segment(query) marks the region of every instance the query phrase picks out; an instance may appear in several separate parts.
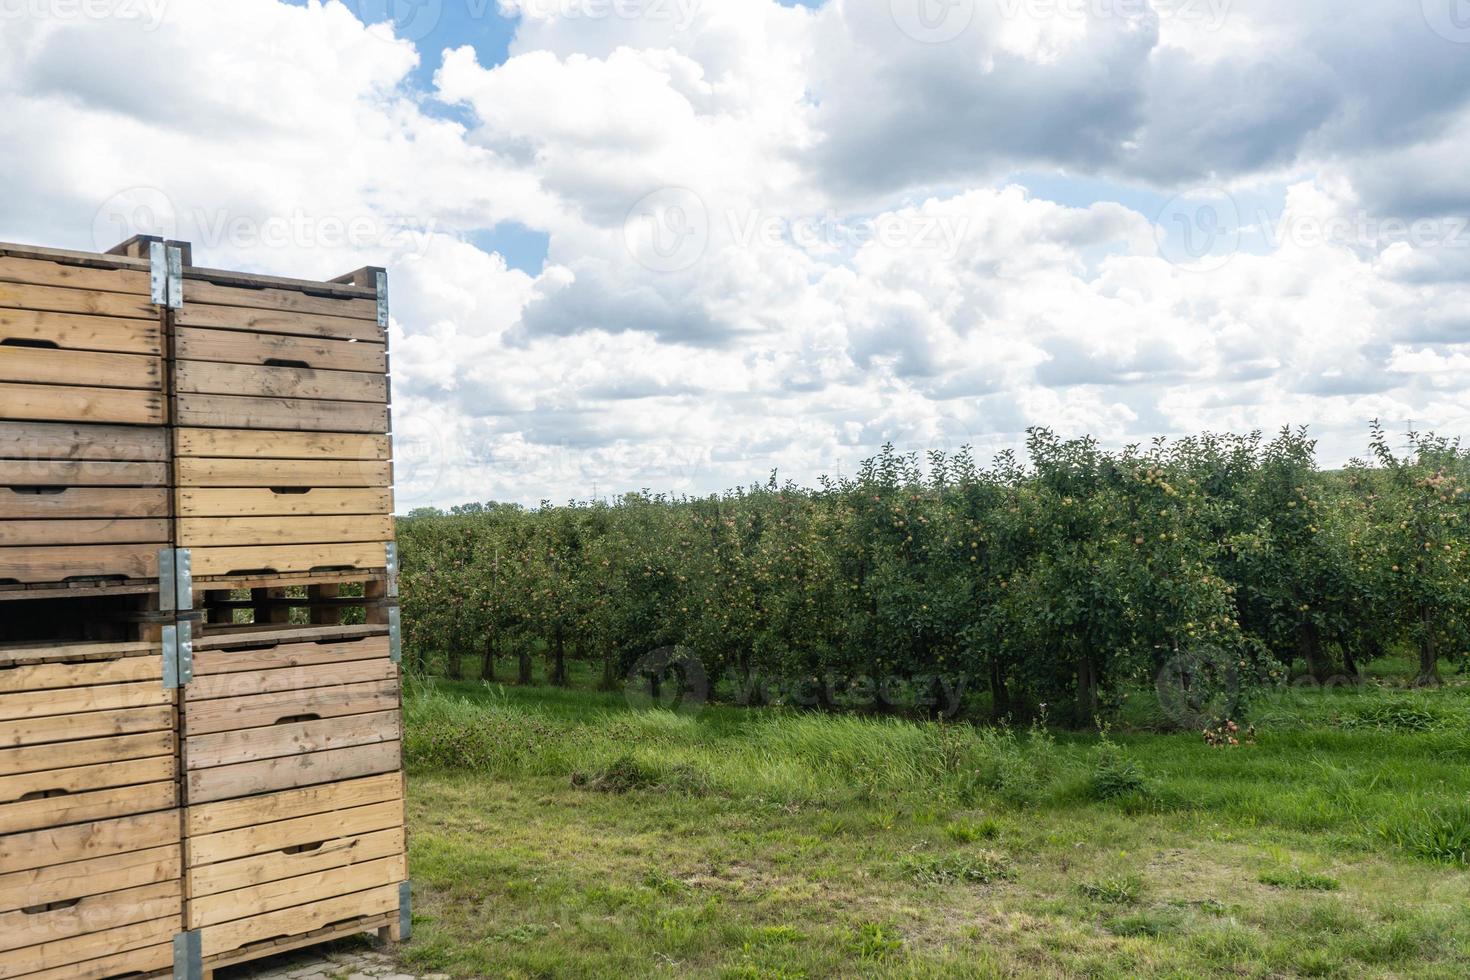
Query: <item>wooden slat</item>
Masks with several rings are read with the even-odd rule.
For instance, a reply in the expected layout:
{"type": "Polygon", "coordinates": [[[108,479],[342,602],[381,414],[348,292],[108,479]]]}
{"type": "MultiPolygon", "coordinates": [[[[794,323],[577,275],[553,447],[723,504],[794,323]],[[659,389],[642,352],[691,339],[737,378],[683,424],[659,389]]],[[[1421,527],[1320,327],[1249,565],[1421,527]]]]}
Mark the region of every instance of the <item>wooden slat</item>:
{"type": "MultiPolygon", "coordinates": [[[[351,811],[370,805],[401,801],[404,789],[402,773],[393,773],[275,793],[267,796],[190,806],[186,811],[185,836],[202,837],[294,820],[318,814],[351,811]]],[[[205,845],[213,856],[195,862],[218,861],[316,841],[316,837],[281,839],[270,837],[275,844],[262,850],[253,843],[243,851],[228,843],[246,838],[215,838],[215,843],[205,845]]],[[[401,822],[401,805],[396,819],[366,827],[354,817],[354,828],[341,833],[359,833],[395,826],[401,822]]]]}
{"type": "Polygon", "coordinates": [[[0,256],[0,281],[7,282],[135,294],[147,297],[151,295],[151,283],[149,274],[140,271],[117,269],[112,270],[33,259],[8,256],[0,256]]]}
{"type": "MultiPolygon", "coordinates": [[[[198,669],[214,666],[213,662],[221,659],[248,658],[248,654],[235,651],[196,651],[194,680],[184,689],[187,703],[224,698],[229,699],[289,691],[298,692],[313,688],[336,688],[344,685],[397,680],[399,667],[387,658],[320,661],[302,666],[281,666],[281,661],[272,657],[267,663],[271,666],[240,670],[237,659],[229,671],[198,669]]],[[[374,648],[365,643],[356,646],[374,648]]]]}
{"type": "MultiPolygon", "coordinates": [[[[191,736],[274,725],[286,718],[309,716],[328,718],[397,710],[399,702],[399,685],[396,677],[386,680],[209,700],[190,703],[185,718],[187,734],[191,736]]],[[[4,758],[0,753],[0,772],[4,772],[4,758]]]]}
{"type": "Polygon", "coordinates": [[[180,456],[225,458],[365,461],[386,461],[391,459],[392,447],[388,436],[380,435],[227,429],[182,428],[175,430],[176,454],[180,456]]]}
{"type": "Polygon", "coordinates": [[[305,875],[358,863],[400,855],[405,852],[405,834],[401,827],[338,838],[308,850],[275,852],[190,868],[188,872],[189,893],[196,897],[215,895],[257,884],[305,875]]]}
{"type": "MultiPolygon", "coordinates": [[[[359,641],[385,642],[388,631],[385,625],[379,624],[303,626],[283,626],[279,624],[263,624],[259,627],[248,626],[241,629],[207,633],[195,637],[195,651],[231,651],[262,650],[268,646],[295,645],[347,644],[359,641]]],[[[323,576],[327,581],[349,581],[331,576],[323,576]]]]}
{"type": "Polygon", "coordinates": [[[12,487],[137,486],[162,486],[168,484],[168,468],[165,462],[105,462],[32,459],[28,460],[0,460],[0,486],[12,487]]]}
{"type": "Polygon", "coordinates": [[[368,320],[376,327],[377,305],[374,300],[333,298],[329,296],[315,296],[303,291],[276,288],[250,289],[218,285],[191,278],[184,283],[185,309],[195,304],[231,306],[279,312],[287,312],[368,320]]]}
{"type": "Polygon", "coordinates": [[[182,929],[181,909],[161,918],[25,948],[0,959],[0,978],[24,978],[28,980],[76,980],[117,976],[116,967],[154,970],[172,961],[172,937],[182,929]],[[94,959],[110,964],[100,968],[86,965],[94,959]],[[108,969],[108,973],[98,973],[96,969],[108,969]]]}
{"type": "MultiPolygon", "coordinates": [[[[93,661],[110,660],[125,657],[157,655],[162,650],[158,643],[145,640],[102,641],[42,640],[38,641],[26,641],[0,645],[0,670],[8,669],[14,665],[89,660],[93,661]]],[[[90,590],[79,587],[76,591],[85,592],[90,590]]]]}
{"type": "MultiPolygon", "coordinates": [[[[385,514],[328,517],[216,518],[191,518],[178,521],[179,547],[265,545],[331,543],[393,540],[393,519],[385,514]]],[[[4,543],[4,527],[0,525],[0,543],[4,543]]]]}
{"type": "MultiPolygon", "coordinates": [[[[7,804],[0,807],[0,833],[9,834],[68,824],[102,820],[175,807],[177,803],[177,783],[168,781],[7,804]]],[[[363,749],[349,749],[344,752],[363,752],[363,749]]],[[[229,769],[206,771],[224,773],[229,769]]]]}
{"type": "MultiPolygon", "coordinates": [[[[52,769],[0,778],[0,804],[34,803],[45,801],[38,798],[30,800],[25,798],[48,794],[66,793],[70,797],[89,792],[174,779],[177,773],[174,756],[170,755],[62,769],[52,769]]],[[[0,805],[0,819],[9,807],[0,805]]]]}
{"type": "MultiPolygon", "coordinates": [[[[384,567],[384,541],[363,543],[241,547],[196,547],[192,549],[192,567],[194,576],[225,576],[267,570],[277,573],[302,572],[340,568],[370,569],[384,567]]],[[[0,578],[4,575],[4,561],[0,556],[0,578]]]]}
{"type": "Polygon", "coordinates": [[[119,683],[80,687],[63,687],[40,691],[27,691],[22,693],[0,694],[0,720],[29,719],[65,714],[154,706],[172,703],[174,694],[157,683],[139,682],[135,683],[119,683]]]}
{"type": "MultiPolygon", "coordinates": [[[[100,662],[30,664],[0,670],[0,694],[63,688],[87,688],[105,685],[143,682],[162,678],[161,655],[121,657],[115,660],[100,662]]],[[[54,648],[53,653],[66,654],[65,647],[54,648]]],[[[38,693],[38,699],[47,697],[38,693]]]]}
{"type": "Polygon", "coordinates": [[[261,940],[315,930],[349,918],[394,912],[398,909],[398,885],[390,885],[308,905],[295,907],[201,929],[201,940],[204,957],[218,955],[261,940]]]}
{"type": "Polygon", "coordinates": [[[401,742],[394,741],[192,771],[186,777],[187,801],[192,804],[348,779],[394,771],[401,767],[401,742]]]}
{"type": "MultiPolygon", "coordinates": [[[[191,868],[281,851],[378,831],[400,828],[403,823],[403,804],[400,798],[343,810],[337,810],[268,822],[253,823],[234,829],[191,837],[189,847],[191,868]]],[[[250,801],[237,800],[231,802],[246,803],[250,801]]]]}
{"type": "Polygon", "coordinates": [[[92,738],[28,747],[0,750],[0,775],[9,776],[26,773],[42,772],[143,758],[172,755],[175,747],[174,734],[168,730],[108,738],[92,738]]]}
{"type": "MultiPolygon", "coordinates": [[[[185,740],[185,767],[191,771],[292,756],[298,756],[398,740],[402,737],[399,716],[396,710],[326,719],[278,724],[248,730],[191,736],[185,740]]],[[[0,792],[5,788],[5,781],[0,778],[0,792]]],[[[21,781],[32,777],[13,777],[21,781]]]]}
{"type": "Polygon", "coordinates": [[[176,390],[183,392],[274,398],[383,403],[387,401],[388,389],[386,376],[343,371],[324,371],[291,367],[276,367],[192,361],[179,361],[176,366],[176,390]]]}
{"type": "Polygon", "coordinates": [[[179,458],[176,464],[176,478],[180,487],[283,488],[375,488],[392,486],[391,463],[364,460],[344,461],[339,460],[217,459],[179,458]]]}
{"type": "Polygon", "coordinates": [[[289,362],[319,370],[352,371],[383,375],[387,370],[386,345],[378,343],[347,342],[323,338],[305,338],[286,335],[183,327],[176,334],[175,356],[186,361],[205,361],[260,365],[270,362],[289,362]]]}
{"type": "Polygon", "coordinates": [[[168,491],[163,488],[98,488],[73,486],[56,493],[18,492],[0,486],[0,520],[91,518],[159,518],[168,516],[168,491]]]}
{"type": "Polygon", "coordinates": [[[294,878],[263,883],[213,897],[195,897],[189,903],[186,919],[187,928],[195,929],[305,904],[320,902],[382,886],[394,886],[407,879],[406,858],[398,855],[302,875],[294,878]]]}
{"type": "Polygon", "coordinates": [[[0,339],[48,343],[72,350],[88,350],[159,357],[162,352],[162,327],[157,319],[145,320],[9,309],[0,309],[0,339]]]}
{"type": "MultiPolygon", "coordinates": [[[[179,490],[177,494],[177,513],[182,518],[197,518],[239,516],[250,517],[361,514],[387,514],[392,512],[392,497],[388,489],[313,489],[305,493],[278,494],[264,488],[197,488],[179,490]]],[[[0,515],[3,515],[4,501],[0,498],[0,515]]]]}
{"type": "Polygon", "coordinates": [[[375,433],[389,432],[388,411],[386,405],[361,402],[346,402],[193,394],[180,394],[177,398],[178,425],[197,426],[375,433]]]}
{"type": "Polygon", "coordinates": [[[160,427],[142,427],[33,422],[0,422],[0,459],[74,461],[168,462],[170,456],[167,431],[160,427]]]}
{"type": "MultiPolygon", "coordinates": [[[[173,961],[173,951],[171,942],[113,954],[27,975],[19,980],[103,980],[160,975],[155,971],[162,971],[165,976],[173,961]]],[[[162,929],[170,920],[159,920],[157,928],[162,929]]]]}
{"type": "Polygon", "coordinates": [[[150,579],[158,576],[158,547],[150,544],[122,545],[0,548],[0,581],[11,579],[23,584],[58,582],[76,578],[117,577],[128,579],[150,579]]]}
{"type": "Polygon", "coordinates": [[[150,267],[146,259],[113,253],[103,253],[62,249],[19,243],[0,243],[0,254],[20,258],[33,259],[108,270],[128,270],[146,273],[150,267]]]}
{"type": "Polygon", "coordinates": [[[119,317],[148,320],[156,320],[159,314],[147,295],[134,295],[79,289],[0,282],[0,307],[23,310],[119,317]]]}
{"type": "Polygon", "coordinates": [[[176,316],[176,322],[181,325],[223,329],[372,342],[383,342],[384,334],[375,321],[281,311],[201,304],[190,302],[176,316]]]}
{"type": "Polygon", "coordinates": [[[0,838],[0,874],[9,874],[84,861],[140,850],[178,844],[181,818],[176,810],[161,812],[74,826],[58,827],[0,838]]]}
{"type": "Polygon", "coordinates": [[[15,420],[103,422],[148,425],[161,425],[167,420],[162,396],[157,392],[117,388],[67,387],[44,385],[0,383],[0,410],[6,418],[15,420]]]}
{"type": "Polygon", "coordinates": [[[162,387],[162,358],[125,354],[30,348],[0,345],[0,381],[9,382],[133,389],[159,391],[162,387]]]}
{"type": "Polygon", "coordinates": [[[0,912],[64,901],[178,879],[183,875],[182,850],[178,842],[168,845],[38,868],[0,876],[0,912]]]}
{"type": "MultiPolygon", "coordinates": [[[[224,639],[205,635],[195,642],[194,677],[203,678],[218,674],[252,672],[275,669],[299,668],[367,660],[387,660],[389,653],[389,641],[387,636],[367,636],[357,639],[292,642],[271,641],[268,647],[255,635],[241,638],[235,643],[256,643],[245,648],[213,649],[212,645],[225,643],[224,639]]],[[[346,683],[339,674],[337,681],[346,683]]],[[[260,692],[238,692],[234,695],[260,692]]]]}
{"type": "Polygon", "coordinates": [[[143,543],[166,544],[171,540],[169,522],[165,520],[37,520],[0,522],[0,546],[38,546],[50,544],[112,544],[143,543]]]}
{"type": "Polygon", "coordinates": [[[13,720],[0,724],[0,747],[18,747],[65,741],[108,737],[173,729],[174,723],[174,710],[170,705],[158,707],[91,712],[75,715],[63,715],[13,720]]]}

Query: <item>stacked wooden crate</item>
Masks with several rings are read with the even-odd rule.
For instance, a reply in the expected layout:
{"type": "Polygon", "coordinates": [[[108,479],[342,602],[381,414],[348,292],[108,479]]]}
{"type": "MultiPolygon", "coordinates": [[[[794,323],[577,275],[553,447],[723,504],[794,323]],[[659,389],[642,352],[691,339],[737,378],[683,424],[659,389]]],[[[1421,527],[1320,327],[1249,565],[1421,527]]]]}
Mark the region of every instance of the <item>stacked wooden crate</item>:
{"type": "Polygon", "coordinates": [[[193,681],[186,687],[183,713],[188,891],[187,926],[200,932],[200,954],[216,965],[305,941],[347,919],[349,931],[377,929],[397,938],[406,871],[399,679],[384,626],[336,626],[222,634],[196,641],[193,681]]]}
{"type": "Polygon", "coordinates": [[[392,512],[385,275],[373,268],[332,283],[265,278],[192,268],[187,247],[135,241],[109,257],[0,247],[0,902],[0,977],[207,976],[222,966],[367,929],[397,938],[407,933],[407,887],[392,512]],[[173,250],[173,269],[128,255],[173,250]]]}
{"type": "Polygon", "coordinates": [[[164,328],[160,305],[154,302],[149,263],[141,259],[0,246],[0,590],[156,579],[158,551],[169,543],[167,407],[165,391],[164,328]]]}
{"type": "Polygon", "coordinates": [[[0,977],[82,980],[133,974],[155,975],[172,965],[174,937],[182,930],[183,872],[177,778],[176,691],[164,688],[161,646],[150,642],[87,644],[52,642],[0,647],[0,906],[0,977]]]}

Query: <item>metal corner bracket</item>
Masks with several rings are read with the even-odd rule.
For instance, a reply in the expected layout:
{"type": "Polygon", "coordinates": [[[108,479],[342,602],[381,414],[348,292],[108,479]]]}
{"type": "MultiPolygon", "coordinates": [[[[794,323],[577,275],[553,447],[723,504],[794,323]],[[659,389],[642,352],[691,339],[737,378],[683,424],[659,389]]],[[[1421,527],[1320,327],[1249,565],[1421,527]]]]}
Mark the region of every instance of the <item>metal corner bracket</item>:
{"type": "Polygon", "coordinates": [[[203,975],[202,938],[199,930],[175,934],[173,941],[173,980],[202,980],[203,975]]]}

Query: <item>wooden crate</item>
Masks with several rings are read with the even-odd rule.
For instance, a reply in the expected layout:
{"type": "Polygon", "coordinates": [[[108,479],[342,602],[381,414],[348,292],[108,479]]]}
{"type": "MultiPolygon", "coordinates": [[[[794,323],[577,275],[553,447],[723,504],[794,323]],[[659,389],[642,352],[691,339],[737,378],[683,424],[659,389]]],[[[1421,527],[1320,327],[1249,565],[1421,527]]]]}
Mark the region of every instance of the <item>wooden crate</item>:
{"type": "Polygon", "coordinates": [[[176,494],[178,545],[192,550],[194,575],[202,581],[382,569],[385,544],[393,539],[388,364],[385,332],[379,324],[376,286],[247,279],[204,271],[189,271],[175,328],[176,494]]]}
{"type": "Polygon", "coordinates": [[[182,928],[183,899],[182,815],[178,807],[176,693],[162,687],[162,649],[146,641],[85,644],[42,643],[0,648],[0,977],[96,978],[155,973],[171,965],[173,936],[182,928]]]}
{"type": "Polygon", "coordinates": [[[0,588],[47,586],[87,579],[111,582],[153,579],[158,575],[157,551],[170,540],[169,457],[164,320],[151,295],[149,264],[141,259],[0,245],[0,588]]]}
{"type": "Polygon", "coordinates": [[[182,707],[187,929],[196,930],[206,977],[215,968],[366,930],[397,938],[402,884],[407,881],[400,678],[382,625],[239,630],[200,637],[182,707]]]}

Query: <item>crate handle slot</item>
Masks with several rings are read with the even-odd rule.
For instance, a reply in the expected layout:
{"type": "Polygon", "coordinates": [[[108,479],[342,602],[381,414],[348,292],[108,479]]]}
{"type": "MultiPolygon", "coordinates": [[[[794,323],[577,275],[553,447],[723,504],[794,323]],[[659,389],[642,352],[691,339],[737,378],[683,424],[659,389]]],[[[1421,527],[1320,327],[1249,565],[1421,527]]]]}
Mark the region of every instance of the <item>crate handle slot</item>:
{"type": "Polygon", "coordinates": [[[282,725],[322,720],[320,714],[310,713],[303,713],[305,714],[290,715],[279,718],[272,724],[276,725],[282,725]]]}
{"type": "Polygon", "coordinates": [[[19,798],[19,802],[31,801],[41,799],[49,799],[69,795],[69,791],[65,789],[50,789],[48,790],[39,790],[24,794],[19,798]]]}
{"type": "Polygon", "coordinates": [[[254,576],[277,575],[281,574],[275,568],[254,568],[252,569],[232,569],[227,573],[225,577],[243,577],[254,576]]]}
{"type": "Polygon", "coordinates": [[[42,339],[13,337],[8,337],[0,341],[0,346],[6,346],[23,348],[57,350],[61,349],[61,345],[55,341],[42,339]]]}
{"type": "Polygon", "coordinates": [[[70,488],[66,486],[12,486],[8,488],[13,493],[20,495],[49,496],[56,496],[66,493],[70,488]]]}
{"type": "Polygon", "coordinates": [[[21,910],[23,914],[34,915],[73,908],[82,902],[82,897],[68,900],[61,900],[34,906],[24,907],[21,910]]]}
{"type": "Polygon", "coordinates": [[[272,641],[271,643],[262,643],[250,645],[234,646],[230,647],[228,653],[239,653],[275,650],[280,644],[272,641]]]}
{"type": "Polygon", "coordinates": [[[330,841],[321,841],[292,846],[282,849],[281,853],[290,855],[309,854],[324,854],[353,849],[357,847],[358,839],[339,840],[330,841]]]}
{"type": "Polygon", "coordinates": [[[326,572],[352,572],[357,571],[357,566],[353,565],[331,565],[327,566],[312,566],[311,573],[326,572]]]}
{"type": "Polygon", "coordinates": [[[297,487],[270,487],[270,492],[276,495],[304,495],[310,493],[313,488],[297,487]]]}
{"type": "Polygon", "coordinates": [[[272,367],[301,369],[310,370],[311,366],[307,361],[275,358],[270,358],[264,361],[264,366],[272,367]]]}
{"type": "Polygon", "coordinates": [[[364,641],[369,638],[365,636],[351,636],[333,639],[319,639],[313,642],[317,645],[339,645],[349,643],[359,643],[364,641]]]}

